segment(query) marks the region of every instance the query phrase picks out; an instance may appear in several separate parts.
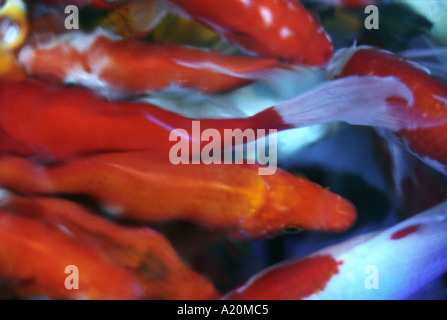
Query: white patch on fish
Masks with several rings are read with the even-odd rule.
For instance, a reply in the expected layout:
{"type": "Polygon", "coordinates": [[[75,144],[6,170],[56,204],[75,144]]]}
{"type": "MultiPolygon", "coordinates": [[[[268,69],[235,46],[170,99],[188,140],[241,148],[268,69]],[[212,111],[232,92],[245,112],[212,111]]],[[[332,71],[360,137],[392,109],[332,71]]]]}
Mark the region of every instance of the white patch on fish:
{"type": "Polygon", "coordinates": [[[287,27],[285,26],[280,29],[280,37],[284,39],[285,39],[291,36],[294,33],[287,27]]]}
{"type": "Polygon", "coordinates": [[[264,6],[262,6],[259,8],[259,12],[263,20],[264,24],[266,27],[270,27],[272,24],[273,20],[273,16],[272,11],[268,8],[264,6]]]}

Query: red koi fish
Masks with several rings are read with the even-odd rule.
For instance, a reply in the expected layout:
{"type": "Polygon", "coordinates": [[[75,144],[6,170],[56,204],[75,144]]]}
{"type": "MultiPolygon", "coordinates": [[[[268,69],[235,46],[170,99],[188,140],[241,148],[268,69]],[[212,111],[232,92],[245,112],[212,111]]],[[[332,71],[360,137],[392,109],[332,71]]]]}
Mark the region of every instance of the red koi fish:
{"type": "Polygon", "coordinates": [[[229,0],[225,1],[205,0],[171,0],[171,2],[178,6],[194,19],[210,27],[229,41],[248,53],[269,57],[279,58],[293,63],[319,66],[327,63],[333,54],[332,43],[319,24],[313,14],[307,11],[298,1],[288,0],[229,0]]]}
{"type": "Polygon", "coordinates": [[[243,284],[225,295],[222,299],[235,300],[244,300],[257,299],[264,300],[285,299],[294,300],[298,299],[321,300],[369,300],[396,300],[405,299],[446,272],[447,268],[447,201],[414,216],[387,229],[360,235],[346,241],[323,249],[299,260],[292,260],[272,266],[254,275],[243,284]]]}
{"type": "Polygon", "coordinates": [[[100,251],[74,238],[58,227],[45,222],[9,213],[2,210],[0,214],[0,262],[0,277],[13,285],[13,293],[21,298],[28,298],[47,297],[57,299],[78,299],[82,298],[95,299],[141,299],[143,295],[143,289],[140,285],[137,277],[126,269],[113,263],[100,251]],[[68,290],[65,285],[65,280],[70,275],[65,273],[67,266],[76,266],[79,271],[79,290],[68,290]]]}
{"type": "MultiPolygon", "coordinates": [[[[33,80],[26,80],[19,82],[5,82],[0,84],[0,152],[25,156],[32,156],[43,161],[57,161],[69,159],[75,156],[112,151],[126,151],[147,150],[167,156],[174,143],[169,139],[174,129],[190,129],[193,120],[148,104],[105,100],[89,90],[82,88],[66,88],[56,87],[33,80]]],[[[335,121],[344,121],[354,124],[375,125],[395,128],[404,128],[410,124],[411,114],[405,104],[396,106],[396,99],[389,101],[389,97],[397,97],[408,101],[412,99],[410,92],[403,84],[393,78],[371,77],[352,77],[328,82],[298,97],[267,109],[251,117],[232,119],[200,119],[201,130],[212,129],[218,131],[223,138],[226,129],[245,131],[247,129],[283,130],[291,128],[335,121]]],[[[195,140],[194,136],[190,134],[185,139],[195,140]]]]}
{"type": "Polygon", "coordinates": [[[218,93],[233,90],[254,81],[261,72],[275,68],[279,68],[280,64],[274,59],[251,57],[239,55],[225,55],[202,49],[182,46],[149,44],[135,40],[116,40],[98,32],[88,35],[78,32],[63,35],[43,44],[29,45],[22,49],[19,56],[19,60],[26,69],[29,75],[40,77],[63,83],[73,83],[92,88],[100,92],[104,92],[108,95],[133,95],[153,93],[171,89],[189,89],[208,94],[218,93]]]}
{"type": "Polygon", "coordinates": [[[408,146],[410,150],[425,162],[442,172],[447,173],[447,86],[434,78],[415,64],[410,61],[391,53],[377,49],[364,47],[356,49],[346,49],[337,54],[335,66],[340,71],[334,71],[338,78],[346,77],[354,75],[392,76],[396,77],[412,91],[414,98],[414,109],[418,110],[419,116],[412,121],[431,121],[432,125],[425,127],[406,128],[396,131],[397,136],[408,146]]]}
{"type": "Polygon", "coordinates": [[[325,288],[326,284],[334,275],[338,273],[338,266],[339,262],[330,255],[317,255],[303,259],[277,265],[260,272],[224,296],[223,300],[301,300],[325,288]]]}
{"type": "Polygon", "coordinates": [[[232,238],[257,237],[268,236],[291,227],[297,227],[305,229],[338,232],[346,230],[355,222],[356,211],[351,203],[326,189],[303,178],[278,169],[274,175],[258,175],[258,165],[228,164],[173,165],[168,161],[154,157],[150,152],[106,153],[45,167],[23,158],[8,156],[0,157],[0,183],[3,187],[25,194],[74,194],[87,195],[99,201],[103,208],[111,214],[120,218],[152,223],[156,223],[174,220],[186,220],[225,232],[232,238]]]}
{"type": "MultiPolygon", "coordinates": [[[[61,199],[37,197],[28,198],[12,194],[2,195],[2,209],[29,218],[35,219],[57,228],[65,230],[71,237],[92,248],[97,249],[120,267],[130,271],[136,276],[144,299],[217,299],[220,295],[211,283],[205,278],[197,274],[183,263],[166,238],[157,232],[146,227],[138,227],[122,226],[97,215],[80,205],[61,199]]],[[[33,277],[40,279],[44,279],[52,275],[35,273],[33,277]]],[[[80,268],[80,280],[85,278],[84,270],[80,268]]],[[[27,251],[22,251],[23,259],[28,259],[27,251]]],[[[101,292],[102,288],[98,287],[97,291],[105,296],[108,292],[101,292]]],[[[14,269],[24,268],[19,263],[14,269]]],[[[86,285],[81,281],[80,289],[86,285]]],[[[68,289],[66,298],[70,298],[68,289]]],[[[112,277],[109,282],[116,282],[112,277]]],[[[74,260],[71,264],[76,264],[74,260]]]]}

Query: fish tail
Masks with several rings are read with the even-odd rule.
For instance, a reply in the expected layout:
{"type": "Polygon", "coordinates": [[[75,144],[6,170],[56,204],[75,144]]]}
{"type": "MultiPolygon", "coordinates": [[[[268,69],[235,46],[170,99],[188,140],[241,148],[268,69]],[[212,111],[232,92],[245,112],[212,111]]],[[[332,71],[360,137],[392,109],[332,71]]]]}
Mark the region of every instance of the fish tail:
{"type": "Polygon", "coordinates": [[[412,129],[439,125],[439,121],[429,120],[413,107],[413,94],[401,81],[394,77],[360,76],[352,76],[326,82],[308,92],[297,97],[279,104],[258,114],[253,118],[259,123],[267,120],[271,127],[275,127],[280,130],[295,127],[303,127],[311,125],[342,121],[354,125],[364,125],[384,128],[396,131],[403,129],[412,129]]]}

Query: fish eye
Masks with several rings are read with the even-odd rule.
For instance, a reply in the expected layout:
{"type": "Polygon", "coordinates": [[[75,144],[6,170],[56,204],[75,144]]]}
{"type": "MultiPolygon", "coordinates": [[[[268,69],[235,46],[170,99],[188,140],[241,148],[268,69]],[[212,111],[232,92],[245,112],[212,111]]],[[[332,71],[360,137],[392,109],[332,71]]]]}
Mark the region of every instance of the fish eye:
{"type": "Polygon", "coordinates": [[[290,225],[283,228],[283,232],[287,234],[296,234],[302,231],[303,229],[302,227],[295,225],[290,225]]]}

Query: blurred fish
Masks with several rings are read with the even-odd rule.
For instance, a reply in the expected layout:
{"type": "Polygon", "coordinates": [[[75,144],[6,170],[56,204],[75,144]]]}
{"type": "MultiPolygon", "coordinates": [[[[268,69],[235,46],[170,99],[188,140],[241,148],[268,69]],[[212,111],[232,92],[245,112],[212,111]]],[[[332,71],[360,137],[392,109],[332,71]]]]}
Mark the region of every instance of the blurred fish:
{"type": "Polygon", "coordinates": [[[331,41],[320,26],[312,13],[307,11],[298,1],[286,0],[232,0],[228,1],[202,0],[170,0],[194,19],[205,24],[217,32],[226,39],[246,52],[263,56],[282,59],[292,63],[311,65],[323,65],[327,63],[333,54],[333,49],[331,41]]]}
{"type": "Polygon", "coordinates": [[[272,175],[258,175],[258,165],[246,164],[212,164],[174,165],[165,157],[155,157],[149,152],[107,153],[65,162],[58,165],[44,166],[35,163],[31,160],[9,156],[0,156],[0,183],[3,187],[25,194],[65,194],[84,195],[94,198],[112,216],[122,219],[129,219],[146,223],[157,223],[176,220],[190,221],[222,232],[231,238],[238,239],[247,237],[258,238],[269,236],[279,233],[290,227],[324,231],[339,232],[346,230],[355,222],[356,210],[350,202],[311,182],[303,177],[297,177],[279,169],[272,175]]]}
{"type": "MultiPolygon", "coordinates": [[[[2,192],[0,199],[1,208],[16,215],[35,220],[35,224],[39,225],[39,221],[48,226],[62,231],[72,239],[78,243],[78,249],[83,250],[86,246],[89,251],[97,250],[110,261],[116,265],[116,269],[125,269],[137,279],[140,297],[135,294],[135,298],[152,299],[214,299],[220,296],[212,284],[205,278],[197,274],[181,261],[179,257],[165,237],[159,233],[147,227],[123,226],[99,216],[81,205],[63,199],[39,197],[24,197],[10,193],[2,192]]],[[[76,297],[75,291],[84,295],[86,287],[91,285],[91,289],[96,291],[97,296],[84,296],[84,298],[99,298],[108,296],[113,299],[120,299],[127,291],[119,292],[119,285],[128,287],[132,283],[121,283],[119,279],[106,279],[118,288],[117,292],[108,292],[96,282],[87,283],[88,277],[87,270],[78,265],[77,253],[72,255],[70,264],[79,266],[79,291],[73,290],[59,290],[62,298],[72,298],[76,297]]],[[[32,276],[35,280],[36,291],[40,290],[49,297],[58,297],[53,295],[57,288],[46,288],[42,283],[56,275],[35,272],[32,276]]],[[[22,293],[22,286],[15,281],[24,279],[16,279],[10,274],[3,274],[11,283],[11,289],[22,298],[32,298],[31,293],[22,293]]],[[[3,257],[2,264],[9,263],[17,270],[24,268],[20,261],[3,257]]],[[[34,261],[28,250],[19,252],[24,259],[29,259],[26,264],[32,266],[38,262],[34,261]]],[[[54,258],[63,260],[63,256],[54,251],[54,258]]],[[[58,244],[49,244],[48,250],[58,246],[58,244]]],[[[101,278],[104,274],[100,273],[91,276],[101,278]]],[[[9,245],[3,242],[0,247],[9,245]]],[[[100,262],[91,261],[93,265],[100,262]]],[[[61,274],[62,269],[55,274],[61,274]]]]}
{"type": "Polygon", "coordinates": [[[140,285],[137,277],[126,269],[113,263],[98,250],[74,238],[56,225],[52,225],[42,221],[0,210],[0,272],[0,276],[13,285],[13,293],[20,298],[40,298],[44,297],[56,299],[138,299],[143,297],[143,289],[140,285]],[[64,284],[68,274],[65,273],[66,267],[74,264],[80,271],[79,290],[67,290],[64,284]]]}
{"type": "MultiPolygon", "coordinates": [[[[167,156],[173,145],[170,139],[171,132],[176,129],[189,130],[194,120],[149,104],[107,100],[84,88],[63,88],[28,79],[20,82],[5,82],[0,84],[0,136],[3,140],[0,146],[0,153],[16,154],[24,156],[31,156],[44,162],[57,162],[81,155],[113,151],[127,151],[146,150],[167,156]]],[[[327,82],[297,97],[264,110],[250,117],[229,119],[200,119],[201,130],[213,129],[223,138],[225,129],[246,131],[246,129],[281,130],[337,121],[398,129],[419,127],[427,124],[407,106],[412,100],[411,92],[400,82],[392,78],[355,76],[327,82]]],[[[184,138],[190,141],[197,141],[190,132],[184,138]]],[[[200,141],[202,147],[204,142],[200,141]]]]}
{"type": "Polygon", "coordinates": [[[412,122],[425,120],[433,124],[426,127],[413,126],[415,128],[405,128],[401,130],[393,130],[400,139],[408,146],[411,151],[428,164],[443,173],[447,173],[447,86],[431,76],[420,66],[395,54],[372,48],[361,47],[350,49],[342,49],[337,53],[332,65],[331,72],[341,78],[356,75],[360,76],[369,75],[388,77],[394,76],[407,85],[414,95],[413,109],[419,111],[419,116],[407,121],[412,122]]]}
{"type": "Polygon", "coordinates": [[[447,201],[440,204],[413,217],[384,230],[361,235],[318,251],[304,258],[284,262],[270,267],[254,275],[241,285],[225,295],[223,299],[233,300],[306,299],[318,300],[323,299],[340,300],[353,299],[404,299],[443,274],[447,269],[447,201]]]}
{"type": "Polygon", "coordinates": [[[29,45],[22,49],[19,55],[19,60],[30,75],[68,84],[76,84],[88,87],[103,93],[107,96],[118,96],[123,95],[132,96],[160,92],[166,90],[189,90],[207,94],[226,92],[245,85],[261,77],[263,73],[282,66],[273,59],[221,54],[208,50],[176,45],[168,45],[148,44],[141,41],[123,40],[108,37],[101,30],[95,33],[87,34],[79,32],[72,32],[53,39],[44,43],[40,42],[34,45],[29,45]]]}

